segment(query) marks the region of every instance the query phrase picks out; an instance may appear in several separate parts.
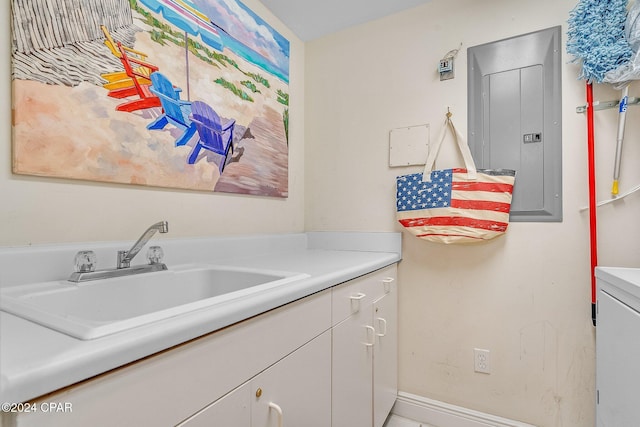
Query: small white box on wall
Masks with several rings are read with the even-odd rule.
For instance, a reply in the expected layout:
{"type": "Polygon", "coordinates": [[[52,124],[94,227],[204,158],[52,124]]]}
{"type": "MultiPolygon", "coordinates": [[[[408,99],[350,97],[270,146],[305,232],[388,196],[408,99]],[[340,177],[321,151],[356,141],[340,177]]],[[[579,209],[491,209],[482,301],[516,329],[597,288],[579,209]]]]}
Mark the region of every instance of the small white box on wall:
{"type": "Polygon", "coordinates": [[[392,129],[389,136],[389,167],[397,167],[415,165],[424,165],[428,154],[429,142],[429,124],[392,129]]]}

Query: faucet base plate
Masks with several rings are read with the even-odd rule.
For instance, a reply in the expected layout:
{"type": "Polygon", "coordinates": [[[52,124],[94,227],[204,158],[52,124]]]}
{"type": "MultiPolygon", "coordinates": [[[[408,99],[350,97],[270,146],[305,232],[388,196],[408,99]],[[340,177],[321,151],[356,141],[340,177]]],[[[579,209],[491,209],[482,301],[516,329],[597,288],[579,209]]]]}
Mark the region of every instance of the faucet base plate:
{"type": "Polygon", "coordinates": [[[68,280],[68,281],[76,283],[94,280],[127,276],[144,273],[167,270],[167,266],[162,263],[153,263],[155,264],[141,265],[118,269],[100,270],[89,272],[76,272],[72,273],[68,280]]]}

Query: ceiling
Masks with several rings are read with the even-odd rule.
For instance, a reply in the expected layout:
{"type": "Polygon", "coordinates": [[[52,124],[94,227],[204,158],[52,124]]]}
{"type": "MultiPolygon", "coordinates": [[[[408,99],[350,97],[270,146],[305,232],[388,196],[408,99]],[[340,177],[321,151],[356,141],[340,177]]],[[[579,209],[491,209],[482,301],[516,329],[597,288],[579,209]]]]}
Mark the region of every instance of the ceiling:
{"type": "Polygon", "coordinates": [[[343,29],[377,19],[426,3],[431,0],[260,0],[263,4],[303,41],[309,41],[343,29]]]}

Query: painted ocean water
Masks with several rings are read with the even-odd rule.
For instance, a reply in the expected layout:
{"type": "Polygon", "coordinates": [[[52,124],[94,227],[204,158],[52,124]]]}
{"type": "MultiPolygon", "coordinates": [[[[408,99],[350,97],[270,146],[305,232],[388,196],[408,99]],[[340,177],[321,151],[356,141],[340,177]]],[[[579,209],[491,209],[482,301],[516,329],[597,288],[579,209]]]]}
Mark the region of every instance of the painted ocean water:
{"type": "Polygon", "coordinates": [[[202,41],[213,49],[220,50],[220,42],[237,55],[287,83],[289,79],[289,41],[282,36],[261,18],[241,2],[236,0],[137,0],[142,4],[155,12],[162,14],[167,21],[181,29],[193,35],[199,34],[202,41]]]}
{"type": "Polygon", "coordinates": [[[257,66],[288,84],[289,82],[289,77],[288,60],[286,69],[284,69],[274,63],[271,62],[266,58],[247,46],[222,31],[220,35],[222,39],[224,47],[225,47],[231,50],[239,56],[251,63],[257,66]]]}
{"type": "Polygon", "coordinates": [[[223,30],[219,32],[225,46],[233,51],[239,56],[269,73],[277,77],[288,84],[289,80],[289,64],[290,46],[289,41],[275,30],[259,16],[239,0],[192,0],[197,8],[204,14],[217,26],[223,30]]]}

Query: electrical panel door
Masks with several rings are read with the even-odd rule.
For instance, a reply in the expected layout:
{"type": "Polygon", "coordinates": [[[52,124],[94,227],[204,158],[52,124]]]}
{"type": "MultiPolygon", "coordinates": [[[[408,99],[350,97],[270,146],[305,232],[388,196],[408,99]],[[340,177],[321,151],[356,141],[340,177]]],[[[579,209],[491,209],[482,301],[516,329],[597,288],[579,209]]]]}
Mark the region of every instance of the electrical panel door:
{"type": "Polygon", "coordinates": [[[561,105],[560,44],[560,26],[550,29],[474,47],[468,49],[469,72],[468,77],[469,101],[469,145],[478,168],[491,169],[513,169],[517,171],[510,216],[511,221],[540,221],[562,221],[561,105]]]}

